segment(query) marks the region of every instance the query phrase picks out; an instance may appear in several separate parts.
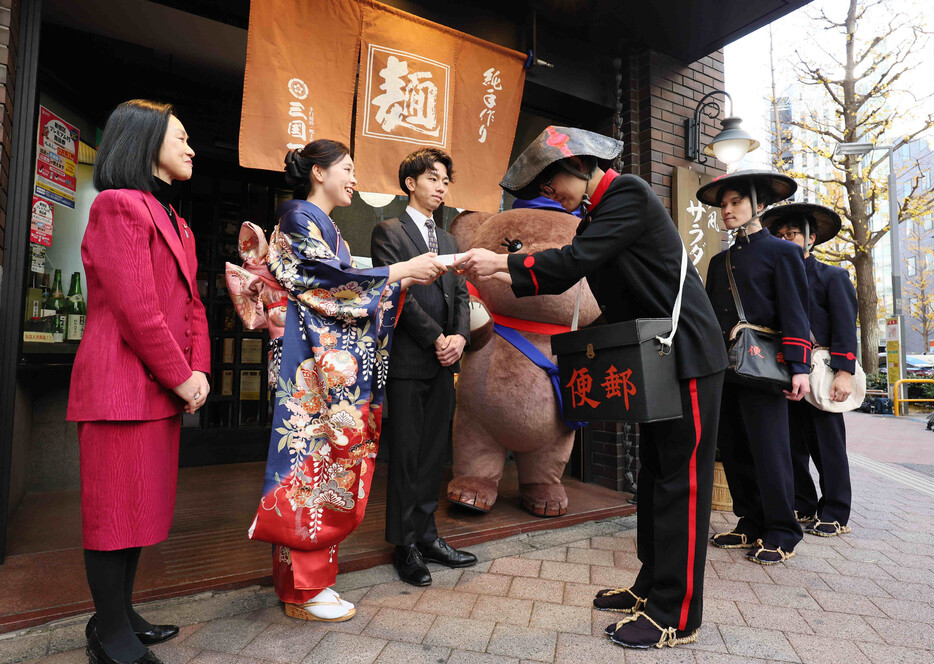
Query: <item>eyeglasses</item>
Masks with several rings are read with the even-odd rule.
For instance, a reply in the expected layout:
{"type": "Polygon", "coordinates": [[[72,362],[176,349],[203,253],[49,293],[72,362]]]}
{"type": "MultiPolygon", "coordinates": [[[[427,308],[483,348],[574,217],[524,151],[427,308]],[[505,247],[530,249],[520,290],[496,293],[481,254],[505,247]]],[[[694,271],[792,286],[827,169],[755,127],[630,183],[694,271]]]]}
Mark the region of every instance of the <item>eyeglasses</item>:
{"type": "Polygon", "coordinates": [[[555,195],[556,192],[551,185],[553,181],[556,174],[554,174],[548,181],[540,185],[539,192],[544,196],[549,198],[555,195]]]}
{"type": "Polygon", "coordinates": [[[790,230],[783,233],[780,233],[775,236],[779,238],[790,241],[794,241],[796,237],[800,235],[803,236],[803,232],[796,230],[790,230]]]}

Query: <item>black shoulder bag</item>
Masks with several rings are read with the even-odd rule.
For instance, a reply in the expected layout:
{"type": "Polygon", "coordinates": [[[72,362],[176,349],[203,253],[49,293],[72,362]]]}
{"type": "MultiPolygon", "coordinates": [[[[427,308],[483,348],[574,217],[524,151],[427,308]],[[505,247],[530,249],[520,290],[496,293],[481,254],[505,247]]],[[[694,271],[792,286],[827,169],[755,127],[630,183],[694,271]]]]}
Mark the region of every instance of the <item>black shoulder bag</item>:
{"type": "Polygon", "coordinates": [[[783,356],[782,333],[766,327],[751,324],[747,321],[733,274],[729,251],[726,253],[726,267],[733,299],[740,320],[730,332],[729,362],[727,379],[759,389],[791,389],[791,371],[783,356]]]}

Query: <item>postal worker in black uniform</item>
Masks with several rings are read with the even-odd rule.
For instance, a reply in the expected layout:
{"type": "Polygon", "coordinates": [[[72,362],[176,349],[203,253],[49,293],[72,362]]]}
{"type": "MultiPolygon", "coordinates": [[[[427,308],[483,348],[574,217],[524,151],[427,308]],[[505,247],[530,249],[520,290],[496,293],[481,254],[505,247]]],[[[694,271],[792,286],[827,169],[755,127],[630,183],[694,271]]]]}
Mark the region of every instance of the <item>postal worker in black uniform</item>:
{"type": "MultiPolygon", "coordinates": [[[[593,605],[597,608],[632,614],[624,620],[607,626],[607,635],[618,645],[639,648],[694,642],[701,622],[706,539],[709,522],[714,460],[723,372],[727,364],[717,322],[696,270],[687,264],[680,317],[673,343],[679,379],[671,388],[680,391],[683,418],[641,425],[639,491],[638,554],[643,566],[631,587],[599,591],[593,605]]],[[[473,279],[493,276],[509,283],[517,296],[564,292],[585,276],[609,324],[638,318],[670,318],[680,285],[684,247],[676,228],[660,199],[642,178],[598,169],[597,159],[613,159],[623,147],[620,142],[592,132],[564,127],[549,127],[515,160],[500,185],[523,200],[544,194],[571,212],[583,204],[587,212],[571,245],[530,254],[470,250],[457,267],[467,270],[473,279]]]]}
{"type": "MultiPolygon", "coordinates": [[[[853,389],[857,344],[856,322],[857,302],[855,290],[846,269],[821,263],[811,252],[813,247],[834,238],[841,228],[841,219],[833,210],[819,205],[796,203],[774,207],[762,215],[762,222],[775,236],[795,243],[805,251],[805,266],[808,282],[810,327],[815,345],[830,350],[830,366],[835,372],[829,398],[839,402],[846,401],[853,389]]],[[[806,401],[789,403],[789,420],[795,492],[795,510],[806,533],[827,537],[850,532],[848,521],[851,503],[851,487],[846,445],[846,432],[842,413],[823,411],[806,401]],[[818,472],[821,495],[819,501],[809,469],[809,457],[813,459],[818,472]]]]}
{"type": "MultiPolygon", "coordinates": [[[[415,586],[429,585],[432,580],[426,561],[453,567],[469,567],[478,561],[472,553],[451,548],[437,532],[434,515],[438,507],[443,472],[446,461],[454,401],[454,374],[459,368],[459,360],[469,339],[469,298],[464,278],[449,270],[432,284],[410,286],[399,314],[390,359],[386,393],[390,453],[385,534],[388,542],[394,545],[393,565],[402,580],[415,586]]],[[[383,221],[374,228],[371,238],[371,254],[374,265],[389,265],[430,251],[439,254],[453,254],[458,250],[455,238],[434,223],[433,212],[441,206],[453,176],[453,164],[449,154],[434,148],[423,148],[408,155],[399,166],[399,185],[409,196],[409,204],[400,217],[383,221]]]]}
{"type": "Polygon", "coordinates": [[[783,359],[792,371],[792,386],[782,394],[767,387],[737,382],[737,374],[728,368],[724,383],[718,445],[738,521],[733,530],[713,536],[712,543],[720,548],[749,548],[745,558],[760,564],[774,564],[790,558],[803,535],[793,509],[794,489],[788,426],[788,402],[801,400],[809,390],[810,354],[807,283],[802,250],[790,243],[782,241],[763,229],[758,217],[768,205],[791,196],[798,185],[785,175],[761,171],[743,171],[723,176],[700,188],[696,196],[705,204],[720,207],[725,229],[738,231],[733,247],[712,257],[708,269],[706,289],[717,316],[725,345],[730,346],[730,333],[740,320],[730,287],[727,265],[727,255],[747,322],[782,332],[783,359]]]}

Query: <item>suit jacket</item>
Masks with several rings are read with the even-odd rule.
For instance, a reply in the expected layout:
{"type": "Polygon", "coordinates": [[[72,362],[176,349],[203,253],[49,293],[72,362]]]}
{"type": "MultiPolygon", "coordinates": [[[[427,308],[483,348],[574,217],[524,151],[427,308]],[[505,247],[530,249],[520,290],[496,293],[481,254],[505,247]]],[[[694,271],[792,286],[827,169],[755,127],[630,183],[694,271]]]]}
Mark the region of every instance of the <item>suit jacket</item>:
{"type": "MultiPolygon", "coordinates": [[[[431,379],[442,367],[435,354],[434,343],[439,335],[459,334],[470,341],[469,298],[464,277],[449,271],[430,285],[414,285],[408,288],[395,331],[390,357],[389,378],[431,379]]],[[[404,211],[400,217],[383,221],[374,228],[371,238],[371,256],[375,266],[389,265],[415,257],[429,250],[416,222],[404,211]]],[[[436,226],[439,254],[454,253],[458,251],[456,240],[445,230],[436,226]]],[[[455,372],[459,370],[459,362],[445,369],[455,372]]]]}
{"type": "MultiPolygon", "coordinates": [[[[683,244],[676,228],[661,201],[645,181],[638,177],[608,172],[594,193],[588,220],[583,222],[571,244],[559,249],[550,249],[532,254],[512,254],[507,260],[516,296],[561,293],[585,276],[608,323],[615,323],[641,318],[670,318],[678,291],[683,244]]],[[[715,316],[696,269],[689,263],[685,278],[681,312],[674,342],[679,379],[705,376],[725,370],[727,362],[715,316]]]]}
{"type": "Polygon", "coordinates": [[[193,370],[210,372],[210,345],[205,310],[197,291],[195,241],[187,224],[178,217],[180,238],[167,213],[151,193],[134,190],[105,190],[98,195],[90,209],[89,222],[81,247],[87,282],[87,317],[85,330],[73,367],[67,416],[68,421],[119,420],[155,420],[179,414],[185,403],[171,391],[190,377],[193,370]]]}
{"type": "Polygon", "coordinates": [[[808,283],[810,328],[819,346],[829,348],[831,357],[830,366],[834,369],[843,370],[851,373],[855,372],[857,345],[856,323],[857,311],[857,299],[855,290],[847,272],[844,268],[828,265],[818,261],[812,253],[804,260],[808,283]]]}

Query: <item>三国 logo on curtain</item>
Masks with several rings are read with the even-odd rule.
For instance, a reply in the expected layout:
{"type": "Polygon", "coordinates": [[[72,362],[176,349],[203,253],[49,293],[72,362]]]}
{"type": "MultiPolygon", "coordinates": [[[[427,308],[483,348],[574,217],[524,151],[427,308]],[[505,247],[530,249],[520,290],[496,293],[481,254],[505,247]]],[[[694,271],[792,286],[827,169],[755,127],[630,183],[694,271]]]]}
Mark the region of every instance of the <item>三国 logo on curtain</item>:
{"type": "Polygon", "coordinates": [[[448,142],[449,115],[450,65],[400,50],[369,44],[366,62],[363,136],[445,148],[448,142]]]}

